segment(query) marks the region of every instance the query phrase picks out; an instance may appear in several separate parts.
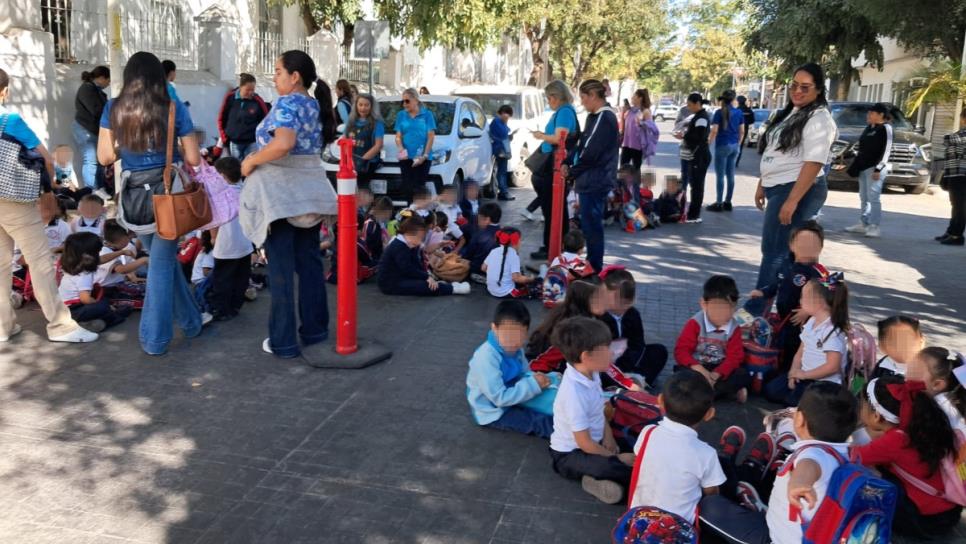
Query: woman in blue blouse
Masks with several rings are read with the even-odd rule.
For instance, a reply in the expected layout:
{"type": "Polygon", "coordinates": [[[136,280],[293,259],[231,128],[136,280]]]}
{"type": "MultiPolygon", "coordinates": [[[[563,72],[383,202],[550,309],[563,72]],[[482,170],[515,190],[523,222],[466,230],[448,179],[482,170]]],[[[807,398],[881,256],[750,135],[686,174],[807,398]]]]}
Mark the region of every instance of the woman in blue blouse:
{"type": "Polygon", "coordinates": [[[400,171],[403,185],[402,189],[406,198],[407,202],[411,202],[414,188],[426,182],[431,165],[429,158],[435,137],[436,123],[432,112],[423,106],[415,89],[410,88],[405,90],[402,95],[402,104],[403,108],[397,115],[395,123],[396,133],[395,139],[399,155],[400,171]]]}
{"type": "Polygon", "coordinates": [[[733,105],[736,96],[734,90],[726,90],[723,95],[718,97],[720,108],[713,116],[709,141],[714,143],[714,162],[716,177],[716,202],[707,207],[708,211],[719,212],[732,210],[732,199],[735,183],[735,170],[741,142],[744,138],[745,128],[743,113],[733,105]],[[725,181],[727,186],[725,191],[725,181]]]}

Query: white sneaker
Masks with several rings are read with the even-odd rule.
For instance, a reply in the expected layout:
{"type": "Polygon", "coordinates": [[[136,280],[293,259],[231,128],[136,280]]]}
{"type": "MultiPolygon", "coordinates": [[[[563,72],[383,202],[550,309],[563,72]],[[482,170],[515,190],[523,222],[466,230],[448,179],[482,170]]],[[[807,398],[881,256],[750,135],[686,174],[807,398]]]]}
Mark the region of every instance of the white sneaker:
{"type": "Polygon", "coordinates": [[[82,343],[93,342],[98,339],[98,334],[92,332],[80,327],[71,332],[63,335],[48,337],[49,341],[53,342],[76,343],[82,343]]]}
{"type": "Polygon", "coordinates": [[[467,295],[471,293],[471,288],[469,282],[456,282],[451,284],[453,290],[453,294],[462,295],[467,295]]]}
{"type": "Polygon", "coordinates": [[[865,230],[865,237],[872,238],[877,238],[881,237],[880,227],[877,225],[869,225],[865,230]]]}
{"type": "Polygon", "coordinates": [[[249,302],[257,300],[257,291],[255,287],[249,286],[246,290],[244,294],[244,298],[249,302]]]}
{"type": "Polygon", "coordinates": [[[703,219],[700,217],[697,218],[692,219],[688,219],[687,218],[686,223],[691,224],[699,224],[703,222],[703,219]]]}
{"type": "Polygon", "coordinates": [[[202,321],[202,325],[203,327],[208,325],[209,324],[213,321],[213,315],[210,313],[206,312],[202,312],[201,317],[202,321]]]}
{"type": "Polygon", "coordinates": [[[528,221],[534,221],[536,218],[533,213],[525,209],[525,210],[521,212],[521,215],[528,221]]]}
{"type": "Polygon", "coordinates": [[[17,309],[21,308],[24,304],[24,300],[23,295],[17,292],[11,291],[10,296],[10,303],[12,308],[17,309]]]}
{"type": "Polygon", "coordinates": [[[623,495],[623,491],[620,485],[614,481],[597,479],[586,475],[582,477],[582,486],[583,490],[606,504],[617,504],[621,499],[623,495]]]}
{"type": "Polygon", "coordinates": [[[273,352],[270,345],[270,339],[268,338],[264,338],[262,345],[262,351],[268,354],[273,354],[273,352]]]}
{"type": "Polygon", "coordinates": [[[866,225],[862,223],[859,223],[846,228],[845,232],[856,234],[864,234],[867,229],[866,225]]]}
{"type": "Polygon", "coordinates": [[[8,341],[22,332],[22,327],[18,324],[14,324],[13,328],[9,334],[4,336],[0,336],[0,343],[6,342],[8,341]]]}

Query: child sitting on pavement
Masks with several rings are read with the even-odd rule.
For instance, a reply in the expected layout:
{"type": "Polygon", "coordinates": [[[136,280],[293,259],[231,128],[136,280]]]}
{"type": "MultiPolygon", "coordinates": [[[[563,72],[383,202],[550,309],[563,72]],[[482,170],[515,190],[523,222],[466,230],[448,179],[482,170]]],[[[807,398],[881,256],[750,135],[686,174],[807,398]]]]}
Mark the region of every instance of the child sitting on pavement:
{"type": "Polygon", "coordinates": [[[696,522],[696,507],[703,496],[715,494],[726,479],[714,448],[699,439],[696,429],[700,424],[711,420],[715,415],[713,389],[704,377],[694,371],[679,371],[668,380],[658,398],[664,417],[654,428],[644,428],[634,448],[640,468],[632,494],[631,507],[652,506],[676,514],[689,521],[696,522]]]}
{"type": "Polygon", "coordinates": [[[100,332],[109,327],[122,323],[131,312],[131,308],[126,306],[114,307],[108,299],[95,296],[95,288],[94,277],[101,260],[102,241],[97,235],[89,232],[81,232],[70,235],[65,242],[61,263],[63,274],[59,288],[60,297],[69,309],[73,319],[89,330],[100,332]]]}
{"type": "Polygon", "coordinates": [[[563,302],[553,307],[547,314],[531,336],[526,348],[526,352],[532,370],[540,372],[562,372],[566,366],[565,358],[558,348],[552,344],[553,333],[557,326],[566,319],[579,316],[592,318],[605,312],[605,299],[600,279],[595,275],[570,282],[563,302]]]}
{"type": "Polygon", "coordinates": [[[563,242],[563,252],[552,260],[549,268],[553,268],[557,266],[563,266],[567,268],[570,273],[570,278],[574,279],[588,276],[596,272],[585,257],[585,252],[586,240],[581,230],[577,229],[571,229],[564,235],[563,242]]]}
{"type": "Polygon", "coordinates": [[[685,213],[684,207],[685,197],[680,180],[675,176],[668,175],[665,179],[665,189],[654,202],[654,212],[659,219],[660,223],[672,223],[681,222],[682,215],[685,213]]]}
{"type": "Polygon", "coordinates": [[[581,481],[584,490],[603,502],[613,504],[619,503],[630,482],[634,454],[621,454],[604,414],[604,400],[601,394],[600,372],[606,371],[611,363],[611,333],[602,322],[586,317],[575,317],[564,320],[555,327],[552,343],[561,350],[568,362],[554,404],[554,428],[550,440],[550,453],[554,471],[566,478],[581,481]]]}
{"type": "Polygon", "coordinates": [[[439,296],[458,294],[470,294],[470,285],[464,282],[454,283],[438,282],[427,271],[423,255],[422,245],[427,231],[426,225],[422,218],[410,211],[404,210],[402,214],[403,218],[398,227],[398,233],[386,248],[379,263],[377,276],[379,289],[386,295],[439,296]]]}
{"type": "Polygon", "coordinates": [[[526,342],[530,321],[530,313],[521,301],[506,300],[498,305],[485,342],[474,353],[469,363],[467,378],[467,398],[476,421],[478,425],[549,438],[553,430],[553,417],[526,407],[522,404],[535,398],[552,384],[547,374],[530,372],[522,348],[526,342]]]}
{"type": "Polygon", "coordinates": [[[51,217],[41,217],[46,225],[44,230],[47,238],[49,248],[53,254],[60,254],[63,250],[65,241],[72,233],[67,212],[66,203],[63,199],[58,199],[58,215],[51,217]]]}
{"type": "Polygon", "coordinates": [[[542,293],[542,285],[539,279],[522,273],[519,252],[521,234],[519,230],[511,227],[503,227],[496,234],[496,238],[499,245],[492,249],[482,265],[482,270],[486,275],[488,292],[493,296],[499,298],[527,298],[532,299],[539,298],[542,293]]]}
{"type": "Polygon", "coordinates": [[[644,324],[640,313],[634,306],[636,299],[636,283],[631,273],[620,267],[606,267],[601,274],[605,291],[606,311],[599,317],[610,328],[614,340],[623,339],[627,342],[626,351],[616,359],[615,364],[622,372],[639,374],[648,385],[654,385],[667,362],[669,352],[663,344],[645,343],[644,324]]]}
{"type": "MultiPolygon", "coordinates": [[[[471,241],[478,227],[478,223],[477,219],[482,206],[479,199],[479,186],[474,180],[465,180],[463,190],[464,197],[459,201],[458,205],[460,209],[461,218],[456,223],[458,224],[471,241]]],[[[494,222],[499,223],[499,218],[494,222]]]]}
{"type": "Polygon", "coordinates": [[[470,268],[471,276],[476,275],[473,279],[478,283],[487,283],[482,267],[485,260],[497,245],[496,234],[500,229],[500,221],[502,217],[502,209],[495,203],[490,202],[480,206],[477,218],[477,227],[473,232],[469,242],[459,252],[461,257],[470,261],[470,268]]]}
{"type": "MultiPolygon", "coordinates": [[[[431,192],[424,186],[417,186],[413,191],[412,202],[407,209],[412,211],[425,221],[434,210],[435,205],[431,192]]],[[[403,217],[397,213],[397,219],[401,221],[403,217]]]]}
{"type": "Polygon", "coordinates": [[[135,259],[135,245],[131,243],[132,235],[123,227],[113,220],[108,220],[105,224],[105,230],[104,245],[100,252],[101,262],[94,278],[95,283],[101,286],[105,298],[114,303],[123,304],[130,304],[136,308],[141,306],[145,295],[145,285],[143,280],[137,277],[136,271],[141,268],[148,265],[149,260],[146,255],[135,259]],[[105,262],[105,258],[110,259],[105,262]]]}
{"type": "Polygon", "coordinates": [[[743,365],[744,355],[741,330],[733,316],[739,296],[735,282],[730,276],[716,275],[706,281],[700,303],[702,309],[686,323],[675,345],[674,354],[678,367],[689,367],[704,376],[713,387],[717,398],[734,396],[740,404],[746,401],[752,378],[743,365]]]}
{"type": "Polygon", "coordinates": [[[103,238],[104,223],[106,219],[104,212],[104,201],[97,194],[87,194],[81,198],[78,204],[78,208],[79,216],[74,219],[71,224],[71,229],[73,233],[84,232],[90,232],[95,234],[99,237],[103,238]]]}
{"type": "Polygon", "coordinates": [[[871,376],[873,378],[892,376],[905,377],[908,366],[925,346],[925,339],[922,333],[919,320],[913,317],[902,315],[896,315],[877,322],[879,349],[885,354],[876,364],[871,376]]]}

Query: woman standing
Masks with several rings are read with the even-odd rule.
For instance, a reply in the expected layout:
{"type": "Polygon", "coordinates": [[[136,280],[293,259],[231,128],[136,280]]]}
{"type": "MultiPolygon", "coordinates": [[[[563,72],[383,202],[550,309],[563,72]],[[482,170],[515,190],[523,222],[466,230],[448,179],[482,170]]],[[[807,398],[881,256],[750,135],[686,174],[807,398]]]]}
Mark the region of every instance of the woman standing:
{"type": "Polygon", "coordinates": [[[620,157],[620,165],[630,164],[639,172],[643,162],[642,132],[644,123],[651,119],[651,103],[647,89],[637,89],[631,99],[631,107],[623,117],[623,133],[620,157]]]}
{"type": "Polygon", "coordinates": [[[736,93],[732,90],[727,90],[718,99],[721,108],[713,114],[709,143],[713,141],[715,147],[714,158],[716,178],[716,202],[707,207],[708,211],[732,211],[732,199],[735,183],[735,173],[736,163],[745,130],[744,118],[741,111],[733,106],[736,93]],[[727,193],[724,189],[725,177],[727,177],[727,193]]]}
{"type": "Polygon", "coordinates": [[[223,146],[228,145],[231,156],[243,160],[250,153],[254,151],[255,133],[256,128],[269,111],[269,107],[255,91],[256,85],[256,80],[254,76],[243,72],[239,78],[239,86],[225,94],[218,118],[218,127],[223,146]]]}
{"type": "Polygon", "coordinates": [[[80,181],[83,186],[101,189],[104,182],[99,183],[97,152],[97,145],[100,121],[103,111],[108,99],[104,90],[110,86],[110,70],[105,66],[98,66],[89,72],[82,72],[82,83],[78,89],[75,98],[75,113],[73,125],[73,135],[83,162],[80,181]]]}
{"type": "MultiPolygon", "coordinates": [[[[16,202],[0,199],[0,284],[4,285],[5,291],[0,297],[0,343],[6,342],[23,331],[17,323],[9,292],[12,282],[14,243],[19,247],[29,268],[34,293],[48,322],[47,329],[48,339],[53,342],[94,342],[99,336],[82,328],[72,319],[69,311],[60,298],[45,230],[45,225],[36,202],[16,202]]],[[[54,179],[53,161],[45,147],[19,114],[8,110],[3,105],[9,95],[9,75],[0,68],[0,121],[3,127],[3,134],[15,140],[22,146],[39,154],[44,158],[50,179],[54,179]]],[[[0,160],[13,161],[18,160],[16,155],[4,155],[0,160]]]]}
{"type": "MultiPolygon", "coordinates": [[[[564,144],[569,152],[577,145],[578,122],[576,112],[572,104],[573,96],[569,88],[563,81],[555,80],[547,85],[544,90],[550,108],[553,112],[543,132],[533,131],[532,136],[541,141],[540,152],[551,155],[560,143],[557,129],[564,128],[569,132],[564,144]]],[[[565,202],[554,203],[552,186],[553,178],[553,157],[548,157],[540,171],[532,173],[532,181],[544,219],[543,245],[539,250],[530,254],[533,260],[547,260],[551,229],[552,208],[555,203],[563,206],[561,238],[569,229],[569,215],[565,202]]]]}
{"type": "Polygon", "coordinates": [[[344,79],[339,79],[336,83],[336,95],[337,99],[336,108],[336,120],[338,124],[346,124],[352,109],[353,101],[353,95],[351,87],[348,81],[344,79]]]}
{"type": "Polygon", "coordinates": [[[837,132],[835,123],[827,106],[824,70],[819,65],[809,62],[796,69],[789,87],[790,101],[775,117],[764,136],[764,148],[760,168],[761,175],[755,197],[755,205],[765,212],[761,244],[762,258],[756,287],[760,288],[773,282],[789,252],[788,244],[791,231],[816,215],[824,204],[828,191],[827,182],[822,173],[830,155],[830,149],[837,132]]]}
{"type": "Polygon", "coordinates": [[[848,171],[849,175],[859,179],[860,210],[860,222],[846,229],[850,233],[860,233],[871,238],[880,237],[881,207],[880,199],[893,141],[893,127],[888,123],[890,116],[888,108],[882,103],[875,103],[867,113],[867,125],[858,141],[859,151],[857,156],[850,165],[848,171]]]}
{"type": "Polygon", "coordinates": [[[964,230],[966,230],[966,107],[961,112],[960,122],[961,128],[958,132],[944,136],[945,150],[944,174],[942,180],[942,187],[948,191],[951,204],[951,218],[945,233],[935,239],[945,245],[964,246],[964,230]]]}
{"type": "Polygon", "coordinates": [[[395,125],[395,142],[397,147],[404,194],[407,202],[411,202],[413,190],[418,186],[425,184],[431,165],[429,157],[435,139],[436,122],[432,112],[423,106],[415,89],[409,88],[402,93],[402,109],[397,115],[395,125]]]}
{"type": "Polygon", "coordinates": [[[709,145],[710,116],[703,106],[702,96],[698,93],[693,93],[688,96],[686,107],[690,113],[686,126],[682,132],[676,132],[674,136],[682,140],[680,151],[683,177],[682,182],[682,190],[686,191],[690,185],[690,202],[686,217],[688,223],[696,224],[703,222],[700,216],[703,203],[706,173],[711,160],[709,145]]]}
{"type": "Polygon", "coordinates": [[[319,249],[321,214],[336,214],[336,197],[331,184],[326,181],[320,155],[322,146],[335,141],[336,129],[330,89],[317,75],[315,64],[304,51],[292,50],[284,53],[275,63],[274,81],[278,98],[256,132],[257,150],[242,162],[242,175],[248,177],[241,196],[240,221],[245,233],[256,246],[264,244],[267,253],[271,303],[268,337],[262,343],[263,351],[281,358],[293,358],[301,354],[300,344],[307,346],[327,340],[329,318],[321,253],[319,249]],[[294,278],[298,274],[298,311],[301,327],[297,325],[294,278]],[[315,84],[315,99],[307,92],[315,84]]]}
{"type": "MultiPolygon", "coordinates": [[[[131,197],[145,186],[156,188],[162,184],[166,160],[165,144],[167,136],[170,103],[175,105],[174,135],[181,141],[181,152],[176,145],[172,162],[179,163],[183,160],[189,165],[196,166],[200,163],[200,154],[192,120],[187,106],[169,96],[164,71],[158,58],[149,52],[138,52],[130,57],[123,72],[123,86],[119,95],[107,103],[100,122],[97,156],[101,165],[110,165],[120,158],[124,169],[118,191],[123,207],[118,219],[123,226],[134,229],[143,226],[133,219],[138,210],[130,208],[131,204],[140,200],[137,196],[131,197]]],[[[138,235],[150,256],[145,298],[139,329],[141,348],[149,355],[165,355],[173,335],[173,324],[177,323],[187,338],[198,336],[202,328],[202,316],[193,298],[185,277],[177,260],[178,240],[165,240],[153,233],[138,235]]],[[[153,224],[153,209],[148,208],[147,212],[153,224]]]]}
{"type": "Polygon", "coordinates": [[[358,180],[361,187],[368,187],[373,174],[381,163],[380,154],[383,147],[385,131],[385,124],[373,96],[368,94],[361,94],[356,98],[354,107],[348,118],[346,125],[346,135],[354,141],[353,158],[358,180]]]}

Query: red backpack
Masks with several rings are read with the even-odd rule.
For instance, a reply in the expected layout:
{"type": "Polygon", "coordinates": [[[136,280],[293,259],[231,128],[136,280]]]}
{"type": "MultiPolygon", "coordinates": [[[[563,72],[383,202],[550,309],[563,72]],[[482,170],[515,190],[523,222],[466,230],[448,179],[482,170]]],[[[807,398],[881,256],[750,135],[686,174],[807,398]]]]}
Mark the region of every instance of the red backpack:
{"type": "Polygon", "coordinates": [[[614,410],[610,424],[615,440],[622,446],[622,450],[632,450],[638,438],[645,427],[655,424],[663,418],[657,398],[653,395],[644,392],[622,391],[610,397],[609,401],[614,410]]]}

